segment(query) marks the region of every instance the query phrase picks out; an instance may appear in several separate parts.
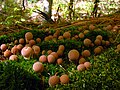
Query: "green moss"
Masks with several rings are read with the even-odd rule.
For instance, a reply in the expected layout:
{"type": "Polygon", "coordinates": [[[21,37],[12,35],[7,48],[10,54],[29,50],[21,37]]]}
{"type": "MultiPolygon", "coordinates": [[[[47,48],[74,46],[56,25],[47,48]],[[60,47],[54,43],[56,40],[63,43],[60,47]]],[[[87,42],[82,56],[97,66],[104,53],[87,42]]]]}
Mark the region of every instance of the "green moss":
{"type": "Polygon", "coordinates": [[[26,61],[19,62],[13,61],[4,61],[6,62],[1,62],[0,65],[0,89],[3,90],[25,90],[23,89],[30,90],[41,90],[43,88],[43,84],[42,83],[41,78],[39,78],[39,76],[33,72],[30,65],[33,65],[30,63],[33,63],[33,61],[28,61],[30,62],[26,61]],[[26,63],[25,65],[23,64],[26,63]],[[24,67],[25,66],[27,67],[24,67]]]}
{"type": "MultiPolygon", "coordinates": [[[[64,39],[62,40],[55,40],[57,41],[52,40],[48,41],[44,41],[44,37],[48,36],[50,33],[48,33],[43,30],[40,31],[34,30],[29,31],[32,32],[35,40],[38,36],[39,37],[43,40],[41,41],[43,42],[36,44],[40,46],[41,50],[48,50],[57,51],[59,45],[63,45],[65,46],[65,50],[62,57],[61,58],[63,59],[63,63],[61,65],[57,65],[56,63],[51,64],[47,63],[43,63],[44,67],[44,71],[40,74],[41,73],[36,73],[32,70],[32,66],[34,62],[39,60],[38,57],[30,60],[24,60],[22,56],[19,56],[19,60],[17,61],[11,61],[7,60],[3,62],[0,62],[0,89],[5,90],[14,90],[18,87],[18,90],[25,90],[23,89],[30,90],[42,90],[40,89],[47,90],[118,90],[120,87],[120,83],[119,79],[120,75],[120,53],[117,53],[113,50],[116,48],[113,48],[114,45],[111,45],[112,47],[106,47],[104,53],[103,51],[101,55],[94,56],[93,51],[95,47],[91,48],[83,45],[83,39],[71,40],[64,39]],[[77,67],[78,63],[72,62],[69,61],[68,56],[68,51],[72,49],[76,49],[81,53],[85,49],[87,49],[91,51],[91,57],[86,58],[86,60],[91,62],[92,66],[89,70],[86,70],[81,72],[77,71],[77,67]],[[59,84],[54,87],[50,87],[48,83],[48,80],[50,76],[55,75],[56,72],[59,77],[63,74],[68,74],[70,80],[69,84],[63,85],[59,84]]],[[[8,36],[5,35],[0,37],[1,44],[4,43],[8,43],[22,37],[24,38],[24,34],[30,30],[24,30],[24,31],[8,35],[8,36]]],[[[104,40],[108,40],[110,35],[108,32],[100,30],[94,30],[85,35],[85,38],[89,38],[93,41],[94,41],[96,36],[98,35],[102,35],[104,40]]],[[[63,31],[66,31],[71,30],[72,35],[79,33],[77,32],[77,28],[72,27],[67,29],[63,31]]],[[[51,34],[55,33],[53,29],[52,28],[51,34]]]]}

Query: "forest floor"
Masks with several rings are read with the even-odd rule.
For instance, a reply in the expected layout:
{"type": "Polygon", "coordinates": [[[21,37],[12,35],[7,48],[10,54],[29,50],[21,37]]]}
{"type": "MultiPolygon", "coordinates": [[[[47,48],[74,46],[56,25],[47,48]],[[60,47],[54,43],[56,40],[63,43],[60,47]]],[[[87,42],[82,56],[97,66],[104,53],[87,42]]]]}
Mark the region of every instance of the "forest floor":
{"type": "Polygon", "coordinates": [[[61,29],[62,29],[72,26],[81,26],[90,24],[97,25],[101,25],[105,24],[105,26],[108,25],[116,26],[114,25],[120,26],[120,11],[119,13],[115,13],[107,16],[103,16],[98,18],[93,18],[85,20],[80,20],[68,23],[56,24],[57,23],[53,24],[45,24],[45,26],[41,28],[35,28],[40,24],[38,23],[31,22],[29,23],[24,22],[22,25],[15,25],[8,27],[4,25],[0,24],[0,36],[2,35],[6,35],[10,33],[19,32],[22,30],[33,30],[33,28],[35,29],[42,30],[47,28],[51,28],[56,30],[61,29]]]}

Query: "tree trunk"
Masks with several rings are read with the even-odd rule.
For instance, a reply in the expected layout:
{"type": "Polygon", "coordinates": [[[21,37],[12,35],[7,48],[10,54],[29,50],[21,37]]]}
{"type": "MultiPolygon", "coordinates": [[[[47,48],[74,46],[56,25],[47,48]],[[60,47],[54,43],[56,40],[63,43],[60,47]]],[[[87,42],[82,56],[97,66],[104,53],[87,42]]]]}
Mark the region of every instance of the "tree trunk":
{"type": "Polygon", "coordinates": [[[75,0],[70,0],[69,7],[69,16],[71,21],[72,19],[72,14],[74,14],[73,7],[73,1],[75,0]]]}
{"type": "Polygon", "coordinates": [[[44,12],[51,18],[52,12],[52,8],[53,0],[44,0],[43,3],[44,8],[44,12]]]}

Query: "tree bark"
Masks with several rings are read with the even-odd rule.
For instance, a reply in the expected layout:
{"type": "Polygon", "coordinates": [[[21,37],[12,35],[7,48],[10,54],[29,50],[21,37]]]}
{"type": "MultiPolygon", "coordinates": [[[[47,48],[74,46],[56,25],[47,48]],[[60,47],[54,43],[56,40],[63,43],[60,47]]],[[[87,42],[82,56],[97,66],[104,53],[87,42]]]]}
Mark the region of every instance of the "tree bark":
{"type": "Polygon", "coordinates": [[[74,14],[73,7],[73,1],[75,0],[70,0],[69,7],[69,16],[71,21],[72,19],[72,14],[74,14]]]}
{"type": "Polygon", "coordinates": [[[52,8],[53,0],[44,0],[43,3],[44,8],[44,12],[51,18],[52,12],[52,8]]]}

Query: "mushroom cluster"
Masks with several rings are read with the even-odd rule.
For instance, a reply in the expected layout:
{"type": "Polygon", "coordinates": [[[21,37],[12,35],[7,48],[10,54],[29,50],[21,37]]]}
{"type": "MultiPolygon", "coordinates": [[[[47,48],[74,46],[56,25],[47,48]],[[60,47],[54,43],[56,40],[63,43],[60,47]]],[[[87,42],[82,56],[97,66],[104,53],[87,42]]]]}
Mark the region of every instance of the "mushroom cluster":
{"type": "Polygon", "coordinates": [[[61,58],[65,49],[64,45],[59,45],[57,52],[50,50],[47,51],[47,55],[45,50],[42,51],[42,55],[39,56],[39,61],[42,63],[47,63],[45,62],[51,63],[55,63],[55,62],[60,65],[61,64],[63,63],[63,59],[61,58]]]}
{"type": "Polygon", "coordinates": [[[22,55],[24,58],[25,59],[29,59],[36,56],[38,57],[40,53],[40,47],[35,44],[41,42],[41,39],[39,38],[36,39],[36,42],[33,38],[33,34],[31,32],[27,32],[26,34],[25,32],[25,38],[21,38],[18,40],[14,40],[14,46],[10,48],[9,44],[1,44],[0,48],[3,53],[3,55],[6,59],[13,60],[17,60],[18,59],[18,55],[22,55]]]}
{"type": "Polygon", "coordinates": [[[56,75],[51,76],[48,81],[48,82],[50,86],[54,86],[60,83],[63,84],[68,84],[70,80],[68,75],[66,74],[64,74],[59,77],[55,74],[56,75]]]}

